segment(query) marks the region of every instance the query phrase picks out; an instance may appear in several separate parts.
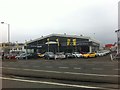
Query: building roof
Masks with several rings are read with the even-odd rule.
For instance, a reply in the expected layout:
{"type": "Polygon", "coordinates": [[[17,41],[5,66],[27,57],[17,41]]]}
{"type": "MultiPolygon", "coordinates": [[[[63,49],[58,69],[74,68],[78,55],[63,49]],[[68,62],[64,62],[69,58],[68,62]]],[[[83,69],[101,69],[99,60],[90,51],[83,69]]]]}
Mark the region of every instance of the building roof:
{"type": "Polygon", "coordinates": [[[80,35],[81,36],[76,35],[72,35],[62,34],[51,34],[49,35],[40,37],[40,38],[26,42],[29,43],[30,43],[40,40],[51,37],[52,36],[65,37],[80,38],[85,39],[89,39],[89,41],[94,41],[92,42],[100,43],[100,42],[92,38],[86,36],[80,35]]]}

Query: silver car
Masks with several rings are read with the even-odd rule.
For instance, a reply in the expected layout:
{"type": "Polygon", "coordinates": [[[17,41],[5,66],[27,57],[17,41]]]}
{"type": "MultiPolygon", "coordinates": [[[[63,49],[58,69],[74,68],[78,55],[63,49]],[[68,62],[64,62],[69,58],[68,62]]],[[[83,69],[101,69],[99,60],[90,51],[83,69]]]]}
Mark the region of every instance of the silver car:
{"type": "Polygon", "coordinates": [[[55,55],[55,59],[65,59],[67,57],[63,54],[65,53],[56,53],[55,55]]]}

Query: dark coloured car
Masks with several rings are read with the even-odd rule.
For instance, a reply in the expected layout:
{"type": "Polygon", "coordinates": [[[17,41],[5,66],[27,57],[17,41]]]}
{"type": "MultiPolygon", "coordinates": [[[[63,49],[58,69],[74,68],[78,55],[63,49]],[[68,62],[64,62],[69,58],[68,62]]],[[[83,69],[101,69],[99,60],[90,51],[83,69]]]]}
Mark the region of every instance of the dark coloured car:
{"type": "Polygon", "coordinates": [[[38,57],[39,56],[35,53],[27,54],[28,53],[23,53],[21,54],[17,56],[16,55],[16,59],[37,59],[38,57]]]}
{"type": "Polygon", "coordinates": [[[46,59],[55,59],[55,56],[53,52],[45,52],[44,57],[46,59]]]}

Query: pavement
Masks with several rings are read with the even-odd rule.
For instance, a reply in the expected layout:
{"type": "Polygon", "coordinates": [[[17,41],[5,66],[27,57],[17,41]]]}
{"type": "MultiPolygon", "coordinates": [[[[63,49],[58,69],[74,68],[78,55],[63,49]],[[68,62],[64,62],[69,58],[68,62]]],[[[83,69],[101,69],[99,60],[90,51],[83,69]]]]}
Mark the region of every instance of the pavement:
{"type": "MultiPolygon", "coordinates": [[[[111,61],[109,55],[108,56],[93,58],[85,59],[81,58],[77,59],[78,58],[73,59],[57,60],[46,60],[42,59],[34,60],[23,60],[11,61],[13,60],[7,61],[3,61],[2,64],[2,71],[3,75],[12,75],[21,77],[25,77],[30,78],[28,77],[35,78],[41,78],[52,79],[68,81],[75,82],[86,82],[103,83],[108,83],[113,85],[113,86],[118,84],[119,73],[118,62],[111,61]]],[[[11,77],[9,79],[4,78],[4,80],[3,81],[8,83],[11,82],[12,79],[10,79],[11,77]]],[[[52,87],[50,86],[49,85],[45,87],[52,87]]],[[[15,79],[14,82],[16,82],[15,79]]],[[[61,86],[64,87],[64,86],[65,85],[61,86]]],[[[41,85],[40,87],[42,87],[41,85]]],[[[43,86],[44,88],[44,85],[43,86]]],[[[56,88],[56,85],[55,86],[56,88]]],[[[68,86],[69,88],[69,85],[68,86]]],[[[117,89],[117,86],[116,87],[117,89]]]]}

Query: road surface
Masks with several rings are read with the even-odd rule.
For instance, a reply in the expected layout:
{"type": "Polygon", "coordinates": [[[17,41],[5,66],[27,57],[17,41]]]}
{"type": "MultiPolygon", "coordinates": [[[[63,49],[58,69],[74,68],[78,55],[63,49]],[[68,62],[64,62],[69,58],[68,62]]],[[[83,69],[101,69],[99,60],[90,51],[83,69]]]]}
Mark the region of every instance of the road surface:
{"type": "MultiPolygon", "coordinates": [[[[13,87],[20,84],[24,83],[23,86],[23,87],[28,86],[29,87],[31,83],[34,83],[35,84],[32,84],[31,88],[34,87],[40,88],[41,86],[42,88],[45,87],[47,88],[54,87],[62,88],[67,87],[72,87],[71,85],[81,88],[83,88],[83,87],[80,86],[85,86],[84,88],[86,87],[90,85],[88,84],[92,85],[88,88],[92,87],[93,89],[97,87],[97,88],[102,86],[102,88],[106,88],[106,87],[110,89],[111,88],[117,89],[118,87],[118,77],[119,77],[118,73],[119,69],[118,66],[118,62],[111,61],[109,58],[109,56],[106,56],[102,57],[86,59],[78,58],[80,59],[74,59],[56,60],[45,60],[41,59],[37,60],[20,60],[13,62],[8,61],[4,61],[2,64],[2,71],[5,76],[3,79],[3,87],[13,87]],[[49,84],[52,82],[48,79],[58,80],[62,80],[62,84],[60,82],[59,85],[53,84],[49,84]],[[31,81],[31,78],[39,78],[40,80],[44,78],[44,79],[48,80],[48,81],[47,85],[46,83],[40,83],[43,81],[38,82],[38,80],[36,83],[36,79],[32,79],[32,82],[31,81]],[[18,77],[22,77],[22,80],[18,78],[18,80],[16,79],[17,75],[18,77]],[[87,82],[87,84],[83,85],[82,83],[79,82],[87,82]],[[16,76],[14,77],[9,77],[9,75],[16,76]],[[73,83],[69,85],[68,81],[71,82],[73,83]],[[10,82],[13,82],[12,85],[9,85],[10,82]],[[62,85],[64,84],[65,82],[65,85],[62,85]],[[7,74],[7,78],[6,76],[7,74]],[[24,80],[23,78],[24,76],[24,80]],[[15,79],[17,80],[14,80],[15,79]],[[41,85],[38,85],[39,84],[41,85]]],[[[55,80],[55,83],[57,83],[60,81],[57,82],[55,80]]],[[[52,83],[54,83],[53,81],[52,83]]]]}

